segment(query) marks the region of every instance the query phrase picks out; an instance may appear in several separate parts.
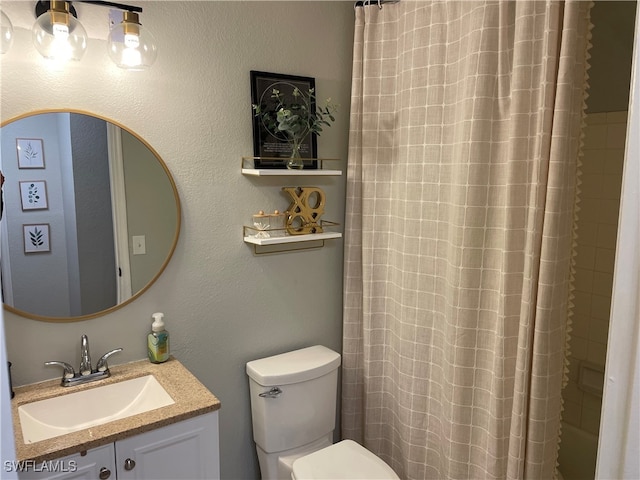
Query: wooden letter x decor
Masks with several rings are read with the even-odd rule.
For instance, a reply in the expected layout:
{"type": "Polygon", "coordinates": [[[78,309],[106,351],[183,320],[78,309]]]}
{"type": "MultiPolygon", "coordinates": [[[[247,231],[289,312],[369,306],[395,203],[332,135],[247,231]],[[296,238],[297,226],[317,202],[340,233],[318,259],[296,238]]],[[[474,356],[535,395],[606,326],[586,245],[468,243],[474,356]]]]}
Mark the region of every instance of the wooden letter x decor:
{"type": "Polygon", "coordinates": [[[323,230],[319,222],[320,217],[324,213],[325,195],[322,189],[315,187],[283,187],[282,190],[286,192],[291,196],[292,200],[286,212],[286,229],[288,234],[293,235],[297,235],[317,233],[321,233],[323,230]]]}

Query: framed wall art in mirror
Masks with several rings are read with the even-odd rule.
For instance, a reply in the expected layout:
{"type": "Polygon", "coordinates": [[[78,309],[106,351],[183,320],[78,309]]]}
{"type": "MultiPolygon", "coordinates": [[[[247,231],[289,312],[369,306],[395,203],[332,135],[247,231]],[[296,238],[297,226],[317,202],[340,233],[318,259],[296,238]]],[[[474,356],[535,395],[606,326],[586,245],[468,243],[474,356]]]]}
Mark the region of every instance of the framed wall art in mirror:
{"type": "Polygon", "coordinates": [[[16,146],[18,161],[18,168],[23,169],[40,169],[45,168],[43,140],[38,138],[16,138],[16,146]]]}
{"type": "MultiPolygon", "coordinates": [[[[25,254],[32,253],[43,253],[50,252],[50,228],[49,224],[28,224],[23,226],[23,232],[24,252],[25,254]]],[[[33,278],[33,272],[29,272],[29,276],[33,278]]]]}
{"type": "Polygon", "coordinates": [[[46,185],[46,181],[42,180],[32,180],[28,181],[19,181],[20,189],[22,211],[29,210],[46,210],[48,206],[46,185]]]}
{"type": "Polygon", "coordinates": [[[165,163],[147,142],[123,125],[98,115],[76,110],[48,110],[26,114],[2,123],[0,127],[0,168],[6,180],[3,186],[4,209],[0,229],[2,297],[6,310],[31,319],[54,322],[80,321],[106,314],[131,302],[149,288],[165,269],[174,251],[180,232],[181,207],[175,183],[165,163]],[[145,253],[134,253],[132,237],[145,237],[145,253]],[[23,149],[31,146],[30,154],[16,162],[16,147],[22,144],[23,149]]]}

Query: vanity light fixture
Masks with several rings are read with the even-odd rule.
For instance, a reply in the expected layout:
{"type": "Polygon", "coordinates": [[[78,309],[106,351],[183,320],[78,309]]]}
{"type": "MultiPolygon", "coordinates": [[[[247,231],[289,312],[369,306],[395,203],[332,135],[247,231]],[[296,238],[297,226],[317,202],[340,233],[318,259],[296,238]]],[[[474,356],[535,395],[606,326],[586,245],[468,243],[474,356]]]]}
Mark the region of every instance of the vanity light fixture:
{"type": "Polygon", "coordinates": [[[150,32],[142,27],[139,21],[139,17],[138,13],[131,11],[123,11],[123,17],[121,23],[112,27],[108,37],[108,53],[113,62],[120,68],[131,70],[142,70],[147,68],[155,62],[157,55],[157,47],[154,39],[150,32]]]}
{"type": "Polygon", "coordinates": [[[13,26],[9,18],[4,12],[0,11],[0,53],[3,54],[7,53],[11,46],[13,41],[13,26]]]}
{"type": "MultiPolygon", "coordinates": [[[[70,1],[53,0],[49,1],[38,0],[35,7],[36,21],[32,30],[32,37],[35,47],[43,57],[59,60],[80,60],[87,48],[87,33],[77,18],[76,12],[70,1]]],[[[131,70],[142,70],[152,65],[157,58],[157,48],[154,38],[148,30],[142,28],[139,19],[142,8],[136,6],[97,0],[77,0],[77,3],[84,3],[98,6],[113,7],[122,11],[122,22],[112,27],[107,40],[109,56],[118,67],[131,70]]],[[[4,34],[6,17],[3,13],[2,23],[3,47],[2,53],[5,53],[4,34]]]]}
{"type": "Polygon", "coordinates": [[[60,61],[75,60],[80,60],[87,48],[87,34],[81,23],[77,20],[75,10],[68,1],[53,0],[49,2],[38,1],[35,9],[37,19],[32,28],[32,40],[37,50],[43,57],[60,61]]]}

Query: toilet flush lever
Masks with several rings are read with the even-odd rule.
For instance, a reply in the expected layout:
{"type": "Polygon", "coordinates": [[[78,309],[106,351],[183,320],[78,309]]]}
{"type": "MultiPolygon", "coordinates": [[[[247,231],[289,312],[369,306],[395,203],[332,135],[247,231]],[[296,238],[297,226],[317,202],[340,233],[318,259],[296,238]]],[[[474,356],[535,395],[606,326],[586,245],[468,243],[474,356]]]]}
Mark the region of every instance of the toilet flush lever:
{"type": "Polygon", "coordinates": [[[276,398],[280,396],[283,392],[279,387],[272,387],[269,391],[265,392],[259,394],[260,397],[267,398],[276,398]]]}

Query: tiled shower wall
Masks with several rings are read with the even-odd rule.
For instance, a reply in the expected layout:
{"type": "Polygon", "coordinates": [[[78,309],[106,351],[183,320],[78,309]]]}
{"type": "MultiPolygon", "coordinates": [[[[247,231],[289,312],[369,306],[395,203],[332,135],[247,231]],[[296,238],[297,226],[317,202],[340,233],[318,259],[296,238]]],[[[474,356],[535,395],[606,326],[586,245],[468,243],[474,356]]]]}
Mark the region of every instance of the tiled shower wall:
{"type": "Polygon", "coordinates": [[[569,373],[569,382],[564,391],[564,421],[590,433],[598,435],[602,397],[579,387],[579,369],[581,365],[604,370],[609,322],[619,206],[625,144],[627,111],[619,112],[595,113],[587,115],[584,141],[580,211],[578,217],[574,312],[569,373]]]}

